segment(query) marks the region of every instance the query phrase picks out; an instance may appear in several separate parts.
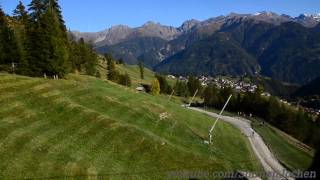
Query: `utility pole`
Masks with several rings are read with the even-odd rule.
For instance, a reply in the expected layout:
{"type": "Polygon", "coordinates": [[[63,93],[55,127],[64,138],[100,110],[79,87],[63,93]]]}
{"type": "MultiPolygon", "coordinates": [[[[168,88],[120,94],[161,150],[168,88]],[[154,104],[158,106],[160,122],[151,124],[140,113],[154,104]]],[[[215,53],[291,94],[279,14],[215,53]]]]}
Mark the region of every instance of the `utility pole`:
{"type": "Polygon", "coordinates": [[[198,89],[197,89],[192,98],[188,106],[189,108],[191,105],[193,100],[198,92],[198,89]]]}
{"type": "Polygon", "coordinates": [[[232,93],[227,100],[221,111],[218,116],[215,122],[209,132],[209,144],[213,143],[212,142],[212,133],[217,123],[221,117],[222,114],[227,105],[230,100],[232,96],[232,93]]]}

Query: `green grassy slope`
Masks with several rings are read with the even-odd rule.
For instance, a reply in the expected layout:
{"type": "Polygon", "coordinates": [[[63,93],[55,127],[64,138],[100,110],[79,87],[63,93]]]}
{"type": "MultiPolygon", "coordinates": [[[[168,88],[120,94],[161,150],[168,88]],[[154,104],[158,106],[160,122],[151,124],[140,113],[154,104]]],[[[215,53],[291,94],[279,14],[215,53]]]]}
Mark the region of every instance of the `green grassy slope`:
{"type": "Polygon", "coordinates": [[[214,146],[210,148],[202,142],[207,135],[208,129],[212,123],[212,119],[199,113],[187,110],[172,102],[168,102],[166,98],[158,97],[137,93],[129,88],[125,88],[109,82],[105,82],[92,77],[70,75],[67,80],[52,80],[0,74],[0,179],[47,177],[74,177],[78,178],[99,175],[115,179],[132,178],[148,178],[166,176],[168,171],[177,170],[204,170],[208,171],[221,170],[234,170],[238,169],[250,171],[261,170],[261,167],[250,148],[248,141],[240,132],[229,124],[219,123],[216,129],[214,146]],[[159,114],[166,113],[167,118],[160,120],[159,114]]]}
{"type": "Polygon", "coordinates": [[[291,170],[304,170],[308,168],[312,162],[313,154],[313,150],[305,145],[296,140],[277,129],[272,127],[268,123],[262,126],[259,121],[254,121],[252,124],[255,130],[262,136],[264,140],[275,155],[281,163],[291,170]]]}
{"type": "MultiPolygon", "coordinates": [[[[118,64],[117,63],[116,68],[120,73],[128,73],[131,79],[133,88],[137,87],[140,83],[148,84],[152,84],[151,83],[154,78],[154,72],[147,68],[144,68],[144,79],[141,79],[140,76],[140,71],[138,66],[136,65],[126,65],[118,64]]],[[[107,73],[107,69],[106,71],[107,66],[105,62],[100,58],[99,61],[97,68],[101,75],[102,80],[103,79],[106,79],[107,73]]]]}
{"type": "Polygon", "coordinates": [[[127,73],[129,74],[133,85],[136,85],[140,83],[151,84],[151,83],[154,78],[154,72],[148,69],[149,68],[144,68],[144,79],[141,79],[140,76],[140,70],[138,66],[136,65],[117,65],[117,69],[122,73],[127,73]]]}

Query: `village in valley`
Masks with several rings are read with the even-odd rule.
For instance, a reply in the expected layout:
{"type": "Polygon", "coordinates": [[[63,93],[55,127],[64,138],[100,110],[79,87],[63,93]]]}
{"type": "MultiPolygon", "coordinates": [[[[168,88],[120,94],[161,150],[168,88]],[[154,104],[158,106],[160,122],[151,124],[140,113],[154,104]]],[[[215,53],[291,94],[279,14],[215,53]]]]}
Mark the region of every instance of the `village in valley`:
{"type": "MultiPolygon", "coordinates": [[[[235,78],[230,77],[218,76],[214,77],[210,76],[200,76],[196,78],[201,82],[202,87],[203,86],[206,86],[210,84],[214,84],[216,87],[220,88],[229,87],[236,91],[237,92],[255,92],[258,87],[257,85],[252,83],[247,80],[243,80],[246,78],[241,78],[233,77],[235,78]]],[[[177,79],[181,81],[187,81],[188,79],[188,77],[180,76],[168,75],[167,77],[171,79],[177,79]]],[[[271,96],[270,95],[268,92],[264,92],[263,95],[267,96],[271,96]]]]}
{"type": "MultiPolygon", "coordinates": [[[[232,88],[235,92],[249,92],[253,93],[257,90],[258,86],[258,85],[251,82],[249,78],[245,77],[216,76],[214,77],[201,75],[203,76],[198,76],[197,78],[201,83],[202,86],[207,86],[210,84],[214,84],[217,88],[222,89],[220,88],[228,87],[232,88]]],[[[302,106],[299,102],[294,101],[290,101],[286,99],[280,97],[279,101],[284,104],[291,106],[296,106],[300,108],[302,108],[307,112],[311,114],[318,115],[320,115],[320,109],[316,109],[302,106]]],[[[188,77],[184,76],[181,76],[167,75],[168,80],[169,79],[183,81],[188,81],[188,77]]],[[[265,91],[261,93],[261,95],[266,97],[270,97],[272,95],[268,92],[265,91]]]]}

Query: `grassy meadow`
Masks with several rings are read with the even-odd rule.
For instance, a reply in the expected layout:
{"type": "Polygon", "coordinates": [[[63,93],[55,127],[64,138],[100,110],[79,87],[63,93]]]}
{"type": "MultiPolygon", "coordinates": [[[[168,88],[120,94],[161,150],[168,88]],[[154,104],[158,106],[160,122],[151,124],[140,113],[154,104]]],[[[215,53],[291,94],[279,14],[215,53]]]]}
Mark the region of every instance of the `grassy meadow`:
{"type": "Polygon", "coordinates": [[[272,126],[268,124],[261,125],[261,121],[254,120],[253,123],[253,127],[262,137],[271,150],[275,155],[280,162],[290,170],[305,170],[310,167],[313,158],[314,150],[288,135],[272,126]]]}
{"type": "Polygon", "coordinates": [[[207,139],[208,130],[214,121],[207,116],[184,108],[178,103],[169,101],[162,96],[155,97],[144,93],[138,93],[130,88],[125,88],[119,85],[92,77],[77,75],[70,75],[65,79],[57,80],[0,74],[0,179],[43,178],[94,179],[99,177],[116,179],[133,178],[145,179],[164,178],[172,171],[186,170],[191,171],[216,171],[220,170],[229,171],[241,170],[248,171],[261,171],[262,167],[254,155],[246,138],[236,128],[223,122],[219,122],[214,135],[214,144],[210,147],[203,142],[207,139]]]}

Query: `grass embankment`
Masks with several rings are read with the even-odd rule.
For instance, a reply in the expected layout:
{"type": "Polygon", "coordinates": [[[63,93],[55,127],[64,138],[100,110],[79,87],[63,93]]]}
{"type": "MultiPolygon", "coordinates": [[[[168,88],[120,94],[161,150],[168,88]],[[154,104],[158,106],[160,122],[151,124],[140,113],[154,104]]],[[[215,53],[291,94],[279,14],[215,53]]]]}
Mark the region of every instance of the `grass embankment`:
{"type": "Polygon", "coordinates": [[[70,75],[67,80],[52,80],[0,74],[0,179],[40,178],[51,177],[61,178],[66,177],[85,178],[100,175],[105,178],[110,177],[114,179],[133,178],[146,178],[165,177],[168,171],[184,170],[195,171],[214,171],[218,170],[231,171],[239,169],[249,171],[261,170],[260,164],[255,157],[246,139],[237,129],[226,123],[219,123],[216,129],[214,146],[210,148],[203,143],[203,138],[207,138],[208,129],[212,124],[212,119],[202,114],[185,109],[173,102],[168,102],[166,97],[155,97],[142,93],[137,93],[131,89],[91,77],[70,75]],[[165,118],[160,119],[160,115],[165,118]]]}
{"type": "Polygon", "coordinates": [[[312,162],[313,154],[313,149],[295,139],[290,136],[266,123],[262,126],[261,121],[255,120],[252,124],[253,127],[262,137],[271,150],[275,155],[279,161],[289,169],[292,170],[304,170],[308,168],[312,162]]]}
{"type": "MultiPolygon", "coordinates": [[[[265,142],[281,163],[289,169],[293,171],[296,170],[304,170],[308,168],[312,162],[314,151],[313,149],[278,129],[267,123],[262,124],[262,120],[255,118],[250,118],[252,121],[252,126],[262,137],[265,142]]],[[[223,111],[223,115],[227,116],[236,117],[238,116],[235,112],[223,111]]],[[[215,109],[211,108],[207,108],[206,110],[219,114],[220,110],[215,109]]]]}
{"type": "MultiPolygon", "coordinates": [[[[151,84],[151,83],[154,78],[155,77],[154,72],[147,68],[144,68],[144,79],[141,79],[140,74],[140,70],[138,65],[116,64],[116,68],[120,73],[125,74],[123,73],[128,73],[131,79],[133,89],[134,88],[135,88],[140,84],[151,84]]],[[[104,62],[100,57],[99,61],[98,70],[100,72],[102,80],[107,78],[107,67],[106,62],[104,62]]]]}

